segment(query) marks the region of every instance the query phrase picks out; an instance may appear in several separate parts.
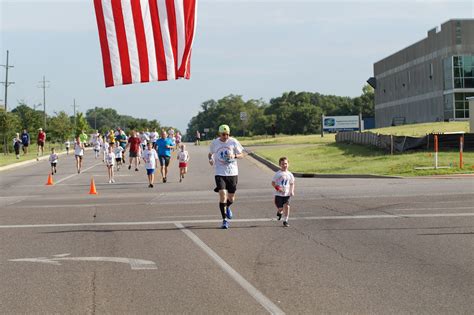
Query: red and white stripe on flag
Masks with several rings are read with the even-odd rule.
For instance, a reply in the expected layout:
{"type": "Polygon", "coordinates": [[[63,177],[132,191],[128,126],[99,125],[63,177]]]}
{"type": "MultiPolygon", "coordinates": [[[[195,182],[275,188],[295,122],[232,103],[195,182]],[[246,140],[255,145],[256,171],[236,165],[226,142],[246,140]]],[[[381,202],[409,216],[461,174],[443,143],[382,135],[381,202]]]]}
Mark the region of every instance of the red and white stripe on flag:
{"type": "Polygon", "coordinates": [[[171,80],[182,78],[189,79],[191,52],[196,28],[197,0],[94,0],[100,42],[102,54],[105,82],[106,87],[134,83],[171,80]]]}

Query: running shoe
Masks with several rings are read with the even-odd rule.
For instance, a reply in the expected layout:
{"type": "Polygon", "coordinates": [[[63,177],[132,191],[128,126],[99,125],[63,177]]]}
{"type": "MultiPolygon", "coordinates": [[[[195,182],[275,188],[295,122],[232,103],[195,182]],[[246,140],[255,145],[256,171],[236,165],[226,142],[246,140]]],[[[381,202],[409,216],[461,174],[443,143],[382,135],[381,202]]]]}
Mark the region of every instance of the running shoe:
{"type": "Polygon", "coordinates": [[[111,184],[112,182],[112,180],[108,180],[110,181],[107,183],[111,184]]]}
{"type": "Polygon", "coordinates": [[[129,165],[128,167],[129,171],[131,169],[131,165],[129,165]]]}
{"type": "Polygon", "coordinates": [[[181,183],[182,182],[182,178],[181,176],[179,182],[181,183]]]}
{"type": "Polygon", "coordinates": [[[223,220],[221,228],[224,229],[228,229],[229,228],[229,224],[228,224],[227,220],[223,220]]]}
{"type": "Polygon", "coordinates": [[[283,224],[284,227],[289,227],[289,223],[286,221],[284,221],[283,224]]]}
{"type": "Polygon", "coordinates": [[[111,179],[112,183],[115,183],[115,180],[113,179],[111,179]]]}
{"type": "Polygon", "coordinates": [[[281,220],[282,214],[281,212],[277,211],[277,215],[276,213],[278,220],[281,220]]]}
{"type": "Polygon", "coordinates": [[[137,168],[135,168],[135,171],[139,171],[139,169],[137,168]]]}
{"type": "Polygon", "coordinates": [[[226,216],[229,220],[233,218],[233,214],[230,207],[227,207],[226,210],[226,216]]]}
{"type": "Polygon", "coordinates": [[[218,187],[215,187],[214,190],[214,192],[218,193],[219,191],[218,187]]]}
{"type": "Polygon", "coordinates": [[[57,170],[55,168],[54,173],[57,173],[57,170]]]}
{"type": "Polygon", "coordinates": [[[151,188],[154,186],[151,184],[149,184],[148,187],[151,188]]]}
{"type": "Polygon", "coordinates": [[[165,176],[163,179],[163,183],[166,183],[167,182],[167,178],[165,176]]]}

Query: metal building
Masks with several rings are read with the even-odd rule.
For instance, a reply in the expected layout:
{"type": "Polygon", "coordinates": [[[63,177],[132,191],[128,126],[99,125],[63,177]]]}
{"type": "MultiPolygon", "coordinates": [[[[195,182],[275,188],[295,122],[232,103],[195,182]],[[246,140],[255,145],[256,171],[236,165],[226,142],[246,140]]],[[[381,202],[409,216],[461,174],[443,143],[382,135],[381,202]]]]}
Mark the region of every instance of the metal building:
{"type": "Polygon", "coordinates": [[[429,31],[426,38],[394,54],[379,61],[374,64],[374,77],[367,80],[375,89],[375,113],[376,127],[383,127],[402,124],[454,120],[467,120],[469,116],[469,106],[466,98],[474,95],[474,19],[454,19],[446,22],[439,28],[435,28],[429,31]]]}

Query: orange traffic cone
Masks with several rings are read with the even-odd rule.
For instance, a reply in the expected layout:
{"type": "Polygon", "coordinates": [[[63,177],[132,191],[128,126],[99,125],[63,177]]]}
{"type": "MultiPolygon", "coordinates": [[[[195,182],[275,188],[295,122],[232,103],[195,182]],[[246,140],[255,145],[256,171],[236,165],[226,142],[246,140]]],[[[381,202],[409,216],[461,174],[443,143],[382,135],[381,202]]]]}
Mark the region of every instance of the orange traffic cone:
{"type": "Polygon", "coordinates": [[[96,190],[96,188],[95,183],[93,178],[91,178],[90,189],[89,194],[96,195],[98,194],[96,190]]]}
{"type": "Polygon", "coordinates": [[[53,178],[51,174],[49,174],[46,185],[54,185],[53,178]]]}

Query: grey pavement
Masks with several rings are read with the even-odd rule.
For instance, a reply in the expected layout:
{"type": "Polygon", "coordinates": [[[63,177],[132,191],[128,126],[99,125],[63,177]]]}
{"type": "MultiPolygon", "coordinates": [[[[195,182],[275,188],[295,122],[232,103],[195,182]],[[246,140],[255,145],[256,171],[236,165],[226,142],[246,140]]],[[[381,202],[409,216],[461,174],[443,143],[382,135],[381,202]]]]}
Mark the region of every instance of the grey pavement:
{"type": "Polygon", "coordinates": [[[116,184],[108,184],[105,166],[88,151],[83,173],[76,175],[72,156],[61,156],[54,186],[45,186],[49,169],[48,161],[43,161],[0,172],[0,313],[123,314],[167,313],[248,314],[282,313],[293,314],[469,314],[474,308],[474,179],[470,178],[361,179],[297,178],[289,229],[276,220],[270,183],[273,172],[250,157],[239,161],[240,177],[233,219],[229,230],[221,230],[217,194],[213,192],[213,172],[207,161],[207,147],[188,145],[191,157],[189,173],[182,183],[178,182],[177,161],[173,159],[168,183],[157,182],[154,189],[148,188],[143,166],[139,172],[123,169],[117,173],[116,184]],[[99,195],[88,195],[91,177],[94,177],[99,195]],[[148,261],[153,268],[142,268],[130,258],[148,261]]]}

